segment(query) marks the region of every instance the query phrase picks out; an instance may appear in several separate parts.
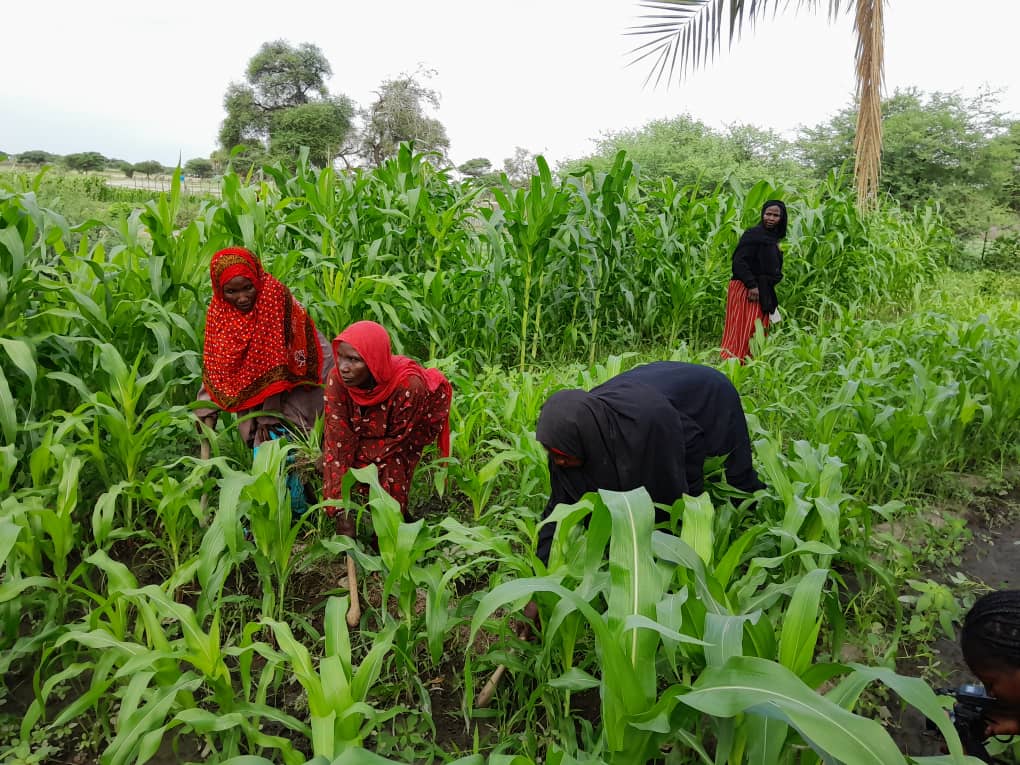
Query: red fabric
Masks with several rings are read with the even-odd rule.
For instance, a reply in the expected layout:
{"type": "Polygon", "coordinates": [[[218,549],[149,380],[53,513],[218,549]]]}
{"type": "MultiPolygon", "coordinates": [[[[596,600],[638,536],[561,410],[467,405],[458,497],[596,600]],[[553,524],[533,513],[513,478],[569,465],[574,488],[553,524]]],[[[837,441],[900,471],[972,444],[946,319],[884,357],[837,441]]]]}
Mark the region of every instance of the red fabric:
{"type": "Polygon", "coordinates": [[[259,272],[253,269],[251,264],[246,260],[245,262],[233,263],[227,266],[221,272],[218,277],[218,285],[221,289],[232,279],[238,276],[242,276],[249,279],[257,286],[259,282],[259,272]]]}
{"type": "Polygon", "coordinates": [[[203,382],[213,401],[227,411],[238,412],[253,408],[271,396],[304,384],[319,385],[322,361],[315,325],[311,318],[283,284],[263,270],[257,256],[244,248],[228,248],[215,253],[210,264],[213,296],[207,311],[203,358],[203,382]],[[244,276],[252,281],[258,294],[251,312],[244,313],[227,302],[223,295],[223,284],[236,276],[244,276]]]}
{"type": "MultiPolygon", "coordinates": [[[[372,322],[357,322],[334,340],[334,353],[339,342],[348,342],[366,362],[377,385],[370,391],[346,387],[336,367],[329,375],[326,387],[326,414],[324,440],[324,495],[326,499],[340,499],[342,480],[348,469],[376,464],[381,487],[397,500],[406,516],[410,484],[423,449],[430,443],[438,442],[441,455],[449,456],[449,414],[452,392],[450,384],[439,370],[424,368],[412,360],[391,354],[388,334],[381,326],[372,322]]],[[[337,512],[335,507],[326,511],[331,515],[337,512]]]]}
{"type": "Polygon", "coordinates": [[[348,388],[348,394],[359,406],[373,406],[390,399],[397,388],[403,385],[410,376],[421,377],[431,393],[441,388],[446,389],[447,410],[444,427],[438,437],[438,444],[441,455],[447,457],[450,453],[450,435],[448,413],[449,401],[452,397],[451,385],[440,370],[433,368],[425,368],[413,360],[406,357],[392,354],[390,339],[387,330],[375,321],[360,321],[351,325],[333,340],[334,358],[338,357],[338,343],[345,342],[352,346],[365,362],[376,384],[371,390],[348,388]]]}
{"type": "Polygon", "coordinates": [[[749,345],[750,340],[756,329],[756,322],[760,322],[764,330],[769,326],[769,317],[763,313],[759,302],[748,300],[748,289],[741,281],[734,279],[729,282],[723,337],[721,343],[721,358],[738,358],[742,362],[751,355],[749,345]]]}

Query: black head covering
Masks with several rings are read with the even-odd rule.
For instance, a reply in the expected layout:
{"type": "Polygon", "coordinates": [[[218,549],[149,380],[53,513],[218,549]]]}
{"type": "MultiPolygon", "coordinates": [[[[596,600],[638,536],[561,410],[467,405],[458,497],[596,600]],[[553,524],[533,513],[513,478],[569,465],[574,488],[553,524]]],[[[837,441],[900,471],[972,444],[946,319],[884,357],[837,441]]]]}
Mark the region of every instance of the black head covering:
{"type": "Polygon", "coordinates": [[[771,314],[778,306],[778,297],[774,288],[782,279],[783,258],[779,242],[787,233],[787,213],[785,204],[779,200],[767,200],[762,208],[761,217],[763,218],[765,210],[772,206],[778,206],[782,214],[775,228],[767,229],[763,221],[743,233],[734,252],[732,277],[741,281],[749,288],[756,287],[760,290],[759,301],[760,308],[765,315],[771,314]]]}
{"type": "MultiPolygon", "coordinates": [[[[582,459],[582,465],[575,468],[558,467],[550,456],[549,463],[551,494],[544,516],[558,504],[578,502],[584,494],[601,489],[625,491],[644,486],[655,503],[671,504],[686,492],[684,419],[662,394],[642,384],[622,381],[609,389],[587,392],[580,390],[562,390],[552,395],[541,408],[536,430],[537,439],[545,446],[582,459]]],[[[538,556],[546,561],[553,530],[547,525],[540,532],[538,556]]]]}
{"type": "Polygon", "coordinates": [[[579,390],[563,390],[553,394],[542,407],[536,429],[537,438],[543,445],[582,459],[583,465],[577,468],[561,468],[549,461],[554,495],[559,484],[563,495],[559,502],[577,502],[584,493],[601,489],[624,491],[644,485],[654,501],[671,504],[688,489],[684,469],[684,421],[680,414],[661,393],[641,383],[622,380],[610,387],[600,387],[590,392],[579,390]]]}
{"type": "Polygon", "coordinates": [[[788,218],[785,203],[780,200],[771,199],[765,202],[761,209],[759,225],[746,230],[741,238],[741,242],[764,242],[775,243],[784,238],[787,232],[788,218]],[[781,215],[780,220],[773,229],[766,228],[763,221],[765,210],[773,206],[780,207],[781,215]]]}

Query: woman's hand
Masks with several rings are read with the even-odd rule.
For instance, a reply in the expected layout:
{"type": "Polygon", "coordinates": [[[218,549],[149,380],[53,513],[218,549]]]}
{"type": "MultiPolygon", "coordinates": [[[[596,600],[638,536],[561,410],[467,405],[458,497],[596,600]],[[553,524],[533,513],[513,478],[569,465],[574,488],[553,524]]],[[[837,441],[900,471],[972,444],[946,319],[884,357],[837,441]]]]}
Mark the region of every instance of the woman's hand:
{"type": "Polygon", "coordinates": [[[985,736],[997,736],[995,735],[1007,736],[1020,735],[1020,718],[1014,717],[997,717],[993,716],[991,721],[985,731],[985,736]]]}
{"type": "Polygon", "coordinates": [[[750,302],[759,302],[759,287],[754,287],[747,290],[747,300],[750,302]]]}
{"type": "Polygon", "coordinates": [[[335,512],[336,534],[346,536],[352,539],[356,537],[356,530],[353,518],[347,511],[335,507],[331,509],[335,512]]]}
{"type": "Polygon", "coordinates": [[[210,429],[215,429],[217,418],[217,414],[214,413],[197,418],[196,427],[200,435],[204,433],[202,426],[203,424],[210,429]]]}
{"type": "Polygon", "coordinates": [[[530,641],[538,624],[538,607],[536,601],[530,600],[523,610],[523,620],[518,620],[517,624],[514,631],[521,640],[530,641]]]}

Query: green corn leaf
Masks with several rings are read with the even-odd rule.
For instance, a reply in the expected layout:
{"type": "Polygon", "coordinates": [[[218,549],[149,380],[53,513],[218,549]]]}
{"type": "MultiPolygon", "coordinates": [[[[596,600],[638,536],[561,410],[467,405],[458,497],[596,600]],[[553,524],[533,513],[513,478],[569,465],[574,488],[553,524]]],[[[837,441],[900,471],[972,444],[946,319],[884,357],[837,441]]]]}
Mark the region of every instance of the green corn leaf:
{"type": "Polygon", "coordinates": [[[707,493],[704,493],[697,497],[687,495],[683,496],[684,508],[680,538],[694,550],[702,560],[706,566],[712,566],[714,546],[713,529],[715,517],[715,510],[707,493]]]}
{"type": "Polygon", "coordinates": [[[591,688],[598,687],[600,683],[598,679],[577,667],[572,667],[558,677],[549,680],[548,685],[552,687],[566,690],[575,691],[585,690],[591,688]]]}
{"type": "Polygon", "coordinates": [[[743,639],[745,622],[755,623],[761,616],[761,611],[751,614],[733,615],[708,612],[705,618],[704,641],[707,646],[705,650],[706,660],[709,666],[723,666],[731,657],[743,655],[743,639]]]}
{"type": "Polygon", "coordinates": [[[98,550],[84,560],[104,572],[107,577],[107,590],[111,593],[130,590],[137,588],[137,580],[128,567],[122,563],[111,559],[105,551],[98,550]]]}
{"type": "Polygon", "coordinates": [[[0,569],[6,563],[8,556],[15,545],[22,528],[9,517],[0,517],[0,569]]]}
{"type": "Polygon", "coordinates": [[[797,585],[783,618],[783,623],[779,643],[779,662],[800,676],[807,669],[812,660],[821,623],[819,605],[822,591],[829,574],[828,569],[815,569],[804,576],[797,585]]]}
{"type": "Polygon", "coordinates": [[[372,647],[358,666],[354,674],[352,682],[352,695],[355,700],[363,700],[367,699],[381,673],[397,632],[399,625],[393,623],[375,636],[372,647]]]}
{"type": "Polygon", "coordinates": [[[0,429],[7,444],[11,445],[15,443],[18,427],[16,405],[6,378],[2,368],[0,368],[0,429]]]}
{"type": "Polygon", "coordinates": [[[747,765],[772,765],[781,761],[781,755],[788,736],[789,726],[785,721],[762,716],[749,716],[743,726],[747,737],[746,752],[746,759],[747,765]]]}
{"type": "Polygon", "coordinates": [[[33,587],[44,588],[57,588],[57,583],[53,578],[42,576],[29,576],[29,577],[9,579],[0,584],[0,604],[8,602],[18,597],[26,590],[33,587]]]}
{"type": "Polygon", "coordinates": [[[789,670],[779,664],[755,657],[734,657],[723,667],[706,669],[695,684],[692,692],[678,696],[680,702],[713,716],[729,718],[740,713],[763,716],[783,721],[793,726],[818,754],[848,765],[906,765],[906,761],[889,735],[877,722],[853,714],[814,692],[789,670]]]}
{"type": "Polygon", "coordinates": [[[850,665],[856,674],[871,682],[878,680],[899,695],[902,699],[922,713],[938,727],[950,751],[950,760],[954,765],[977,758],[963,758],[963,749],[956,730],[939,699],[929,685],[919,678],[900,675],[890,669],[882,667],[869,667],[855,663],[850,665]]]}
{"type": "MultiPolygon", "coordinates": [[[[609,556],[611,584],[608,600],[607,619],[610,630],[623,632],[626,620],[632,616],[654,618],[656,605],[664,593],[663,577],[651,554],[651,537],[654,525],[654,505],[644,488],[628,492],[614,492],[602,490],[598,493],[612,519],[609,556]]],[[[632,681],[640,685],[647,696],[654,697],[655,691],[654,657],[658,642],[657,637],[646,630],[631,629],[626,637],[625,650],[633,672],[632,681]]]]}
{"type": "Polygon", "coordinates": [[[33,347],[23,340],[0,337],[0,342],[10,359],[25,376],[29,379],[33,392],[37,381],[37,369],[33,347]]]}

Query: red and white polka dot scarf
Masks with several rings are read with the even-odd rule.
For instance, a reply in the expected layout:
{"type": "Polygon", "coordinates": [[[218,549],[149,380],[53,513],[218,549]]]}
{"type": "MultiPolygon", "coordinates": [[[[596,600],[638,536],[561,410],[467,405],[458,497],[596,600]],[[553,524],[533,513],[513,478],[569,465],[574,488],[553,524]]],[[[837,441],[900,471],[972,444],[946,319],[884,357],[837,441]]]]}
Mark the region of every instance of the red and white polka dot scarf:
{"type": "Polygon", "coordinates": [[[282,283],[264,271],[257,257],[244,248],[228,248],[215,253],[210,264],[213,294],[207,313],[203,358],[204,364],[203,382],[213,401],[224,409],[235,412],[253,408],[271,396],[302,384],[319,384],[322,361],[315,325],[305,310],[282,283]],[[244,314],[223,297],[223,285],[236,276],[244,276],[255,285],[257,296],[253,310],[244,314]]]}

